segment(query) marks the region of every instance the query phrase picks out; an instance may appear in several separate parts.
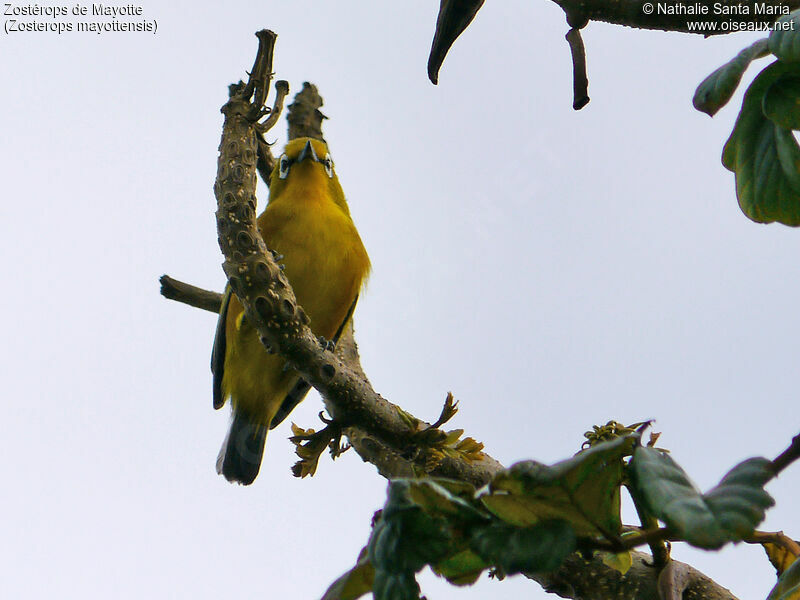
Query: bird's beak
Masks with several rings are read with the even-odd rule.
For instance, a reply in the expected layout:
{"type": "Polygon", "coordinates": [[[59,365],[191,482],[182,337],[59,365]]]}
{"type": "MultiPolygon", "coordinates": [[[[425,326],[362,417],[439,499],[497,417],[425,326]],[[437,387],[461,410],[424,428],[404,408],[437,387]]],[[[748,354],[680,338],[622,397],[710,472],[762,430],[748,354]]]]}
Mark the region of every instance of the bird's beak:
{"type": "Polygon", "coordinates": [[[315,162],[319,162],[319,159],[316,154],[310,139],[306,144],[296,160],[297,163],[300,163],[304,160],[309,157],[315,162]]]}

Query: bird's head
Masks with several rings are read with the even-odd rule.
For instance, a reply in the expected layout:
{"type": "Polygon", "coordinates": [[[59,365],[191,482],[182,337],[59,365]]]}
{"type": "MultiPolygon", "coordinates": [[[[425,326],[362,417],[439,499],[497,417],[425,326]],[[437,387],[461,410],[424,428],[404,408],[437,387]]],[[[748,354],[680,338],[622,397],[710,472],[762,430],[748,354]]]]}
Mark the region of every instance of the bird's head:
{"type": "Polygon", "coordinates": [[[284,152],[279,158],[271,177],[271,182],[292,179],[299,176],[305,178],[310,176],[317,175],[330,179],[334,178],[333,162],[325,142],[310,138],[297,138],[289,142],[286,146],[284,152]]]}
{"type": "Polygon", "coordinates": [[[291,188],[302,194],[312,190],[323,190],[349,214],[339,182],[334,169],[334,165],[326,143],[320,140],[305,137],[292,140],[288,142],[282,155],[278,158],[270,179],[270,201],[277,199],[286,191],[291,188]]]}

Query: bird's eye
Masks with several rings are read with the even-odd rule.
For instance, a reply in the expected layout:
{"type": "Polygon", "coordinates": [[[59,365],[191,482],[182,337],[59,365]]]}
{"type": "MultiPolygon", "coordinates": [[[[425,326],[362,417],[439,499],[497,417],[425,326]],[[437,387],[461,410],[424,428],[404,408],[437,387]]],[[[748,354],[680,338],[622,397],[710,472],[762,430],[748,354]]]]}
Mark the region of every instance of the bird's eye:
{"type": "Polygon", "coordinates": [[[288,157],[286,154],[282,154],[279,160],[279,179],[285,179],[288,175],[290,166],[290,162],[288,157]]]}
{"type": "Polygon", "coordinates": [[[333,162],[330,154],[326,154],[326,155],[323,161],[324,166],[327,174],[329,178],[332,178],[333,172],[333,162]]]}

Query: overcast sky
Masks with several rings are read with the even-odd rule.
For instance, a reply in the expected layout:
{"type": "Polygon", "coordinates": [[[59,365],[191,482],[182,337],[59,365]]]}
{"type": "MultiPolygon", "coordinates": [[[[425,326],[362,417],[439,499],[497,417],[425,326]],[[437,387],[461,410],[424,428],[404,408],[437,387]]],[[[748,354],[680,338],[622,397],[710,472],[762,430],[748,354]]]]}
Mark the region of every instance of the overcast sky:
{"type": "MultiPolygon", "coordinates": [[[[335,463],[324,457],[314,479],[295,480],[288,422],[270,434],[261,475],[252,487],[231,486],[215,473],[214,461],[228,425],[228,410],[213,411],[209,363],[216,316],[160,298],[157,279],[163,273],[217,291],[225,285],[214,222],[213,184],[226,88],[252,65],[260,28],[278,32],[274,71],[298,92],[304,80],[315,82],[325,100],[325,134],[374,271],[355,316],[363,364],[377,391],[422,418],[435,419],[449,390],[461,403],[451,426],[463,428],[504,464],[531,458],[550,463],[573,455],[592,424],[655,418],[661,442],[705,490],[744,457],[777,455],[797,432],[797,371],[800,233],[782,226],[752,224],[737,208],[733,177],[719,161],[741,101],[741,93],[713,120],[691,108],[691,96],[702,78],[759,36],[750,34],[711,39],[591,24],[585,31],[592,103],[578,113],[571,109],[571,68],[563,13],[553,2],[490,0],[448,55],[436,88],[426,79],[426,62],[439,2],[260,1],[202,2],[145,0],[141,19],[157,21],[157,33],[5,33],[0,42],[3,190],[0,245],[5,267],[6,342],[1,349],[5,388],[0,427],[5,466],[0,504],[0,596],[7,598],[316,598],[354,562],[369,533],[370,518],[385,500],[385,481],[351,451],[335,463]]],[[[677,545],[673,555],[695,565],[743,598],[765,598],[775,573],[756,546],[702,554],[677,545]]],[[[537,585],[518,577],[457,590],[426,572],[420,580],[429,599],[547,598],[537,585]]],[[[793,468],[767,487],[778,501],[763,527],[800,537],[800,470],[793,468]]],[[[319,397],[311,395],[290,418],[303,427],[318,427],[319,397]]],[[[285,144],[284,121],[268,137],[285,144]]]]}

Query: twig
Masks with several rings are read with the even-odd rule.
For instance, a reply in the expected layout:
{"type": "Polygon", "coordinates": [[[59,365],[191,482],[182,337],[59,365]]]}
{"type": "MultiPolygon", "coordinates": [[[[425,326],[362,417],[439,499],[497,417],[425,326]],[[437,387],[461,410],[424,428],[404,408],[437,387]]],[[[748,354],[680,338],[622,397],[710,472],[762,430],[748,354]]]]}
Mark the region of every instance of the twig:
{"type": "Polygon", "coordinates": [[[665,540],[669,535],[669,531],[658,529],[658,520],[648,511],[637,497],[637,495],[630,494],[642,525],[643,529],[638,535],[630,536],[622,540],[623,544],[625,541],[632,542],[631,538],[639,538],[638,542],[633,546],[628,546],[628,548],[632,548],[645,541],[650,547],[653,559],[653,566],[658,569],[662,569],[668,564],[670,557],[670,552],[665,540]]]}
{"type": "Polygon", "coordinates": [[[756,531],[750,536],[742,541],[752,544],[758,544],[771,543],[784,548],[789,552],[796,557],[800,557],[800,544],[787,536],[782,531],[774,532],[770,532],[756,531]]]}
{"type": "Polygon", "coordinates": [[[216,292],[209,291],[174,279],[165,274],[159,280],[161,284],[161,294],[166,298],[187,304],[191,306],[215,313],[219,313],[221,303],[222,295],[216,292]]]}
{"type": "Polygon", "coordinates": [[[588,104],[590,100],[588,93],[588,81],[586,69],[586,58],[585,49],[579,28],[572,27],[566,35],[566,39],[569,45],[571,53],[573,66],[573,110],[579,110],[588,104]]]}
{"type": "Polygon", "coordinates": [[[800,433],[793,438],[789,447],[782,453],[772,461],[772,466],[775,473],[777,475],[784,469],[800,457],[800,433]]]}
{"type": "Polygon", "coordinates": [[[325,141],[322,132],[322,123],[327,117],[319,110],[323,104],[323,99],[319,94],[316,86],[308,82],[304,82],[302,89],[296,96],[294,101],[289,107],[287,118],[289,139],[294,139],[300,137],[309,137],[325,141]]]}
{"type": "Polygon", "coordinates": [[[281,80],[276,83],[276,98],[267,120],[256,128],[257,152],[258,156],[257,165],[257,169],[260,176],[268,187],[270,184],[270,176],[275,165],[275,160],[271,153],[270,146],[264,137],[264,133],[272,128],[276,123],[282,111],[285,98],[289,91],[289,87],[288,82],[281,80]]]}
{"type": "MultiPolygon", "coordinates": [[[[635,534],[628,535],[618,540],[603,539],[599,538],[585,539],[581,542],[583,547],[589,550],[602,550],[615,553],[636,548],[645,544],[650,546],[652,551],[653,545],[667,541],[681,541],[667,528],[642,529],[636,528],[631,528],[635,530],[638,529],[635,534]]],[[[657,560],[661,560],[664,565],[669,557],[668,553],[662,555],[660,551],[654,554],[661,557],[657,560]]]]}
{"type": "Polygon", "coordinates": [[[452,393],[447,393],[446,399],[439,417],[430,427],[433,429],[438,429],[452,418],[458,411],[458,401],[454,400],[452,393]]]}
{"type": "Polygon", "coordinates": [[[264,105],[268,93],[271,80],[273,75],[272,66],[275,42],[278,35],[269,30],[261,30],[255,33],[259,41],[259,46],[252,71],[245,87],[240,93],[241,100],[247,101],[254,96],[254,100],[250,107],[248,118],[254,122],[261,118],[267,111],[264,105]]]}
{"type": "Polygon", "coordinates": [[[745,7],[733,14],[725,14],[715,9],[716,0],[703,0],[691,3],[692,7],[698,6],[703,13],[687,15],[678,10],[674,10],[677,4],[673,2],[666,3],[655,0],[616,0],[612,2],[605,0],[554,0],[567,14],[580,13],[590,21],[598,21],[635,28],[699,34],[706,36],[727,34],[733,32],[747,30],[747,24],[764,26],[775,21],[785,6],[792,10],[800,7],[800,0],[742,0],[736,3],[737,7],[745,7]],[[710,26],[696,26],[697,23],[717,24],[710,26]],[[658,6],[673,8],[671,15],[669,10],[664,10],[658,6]],[[770,15],[770,9],[777,11],[770,15]]]}
{"type": "Polygon", "coordinates": [[[282,111],[285,99],[289,91],[289,83],[283,80],[276,81],[276,96],[273,107],[270,110],[269,116],[263,123],[259,123],[256,127],[257,132],[262,135],[273,127],[277,123],[282,111]]]}

